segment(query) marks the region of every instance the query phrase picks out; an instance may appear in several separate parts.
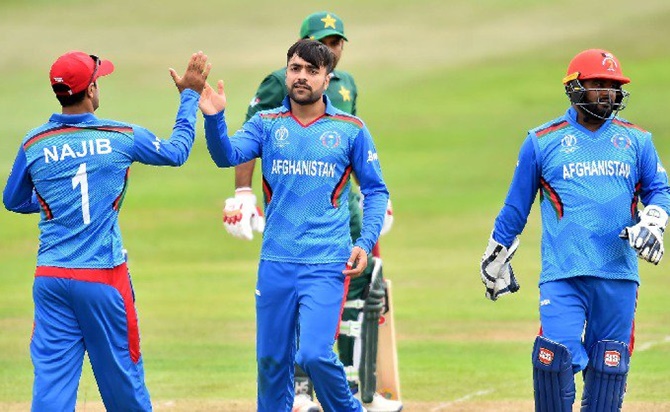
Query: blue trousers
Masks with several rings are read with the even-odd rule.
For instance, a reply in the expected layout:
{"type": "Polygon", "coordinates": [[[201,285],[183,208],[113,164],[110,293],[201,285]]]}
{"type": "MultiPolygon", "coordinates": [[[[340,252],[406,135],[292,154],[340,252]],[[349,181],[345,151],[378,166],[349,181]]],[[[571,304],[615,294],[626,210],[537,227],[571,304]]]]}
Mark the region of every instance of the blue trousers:
{"type": "Polygon", "coordinates": [[[345,293],[343,269],[345,262],[334,264],[298,264],[260,260],[256,290],[258,393],[258,412],[274,412],[291,411],[294,394],[294,362],[298,363],[313,381],[317,396],[325,412],[354,412],[363,411],[360,402],[353,397],[346,379],[344,368],[333,350],[345,293]]]}
{"type": "Polygon", "coordinates": [[[593,345],[602,340],[612,340],[626,343],[632,349],[634,316],[636,308],[638,283],[628,280],[613,280],[584,276],[542,283],[540,287],[540,307],[541,335],[551,340],[562,344],[567,347],[572,356],[573,372],[576,373],[584,369],[588,363],[588,355],[593,345]]]}
{"type": "Polygon", "coordinates": [[[33,296],[35,307],[33,336],[30,347],[31,356],[34,367],[34,375],[32,410],[36,412],[55,412],[74,411],[85,351],[88,353],[101,396],[107,411],[151,411],[152,407],[144,379],[143,363],[139,349],[139,334],[132,290],[126,264],[110,269],[73,269],[38,267],[33,287],[33,296]]]}

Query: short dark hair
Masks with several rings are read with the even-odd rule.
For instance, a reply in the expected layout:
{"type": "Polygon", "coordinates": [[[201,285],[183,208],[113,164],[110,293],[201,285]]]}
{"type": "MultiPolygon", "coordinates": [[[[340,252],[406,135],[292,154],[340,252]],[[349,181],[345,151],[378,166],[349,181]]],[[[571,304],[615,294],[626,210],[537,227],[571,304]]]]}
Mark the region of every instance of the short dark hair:
{"type": "MultiPolygon", "coordinates": [[[[81,102],[84,98],[88,89],[88,88],[82,91],[71,95],[67,94],[65,95],[61,95],[57,94],[56,97],[60,103],[62,107],[66,107],[75,105],[81,102]]],[[[52,86],[54,92],[58,92],[70,90],[68,86],[63,84],[57,83],[52,86]]]]}
{"type": "Polygon", "coordinates": [[[287,52],[287,63],[295,54],[309,63],[317,67],[325,67],[328,74],[333,71],[334,65],[334,55],[328,47],[319,41],[307,39],[301,39],[292,45],[287,52]]]}

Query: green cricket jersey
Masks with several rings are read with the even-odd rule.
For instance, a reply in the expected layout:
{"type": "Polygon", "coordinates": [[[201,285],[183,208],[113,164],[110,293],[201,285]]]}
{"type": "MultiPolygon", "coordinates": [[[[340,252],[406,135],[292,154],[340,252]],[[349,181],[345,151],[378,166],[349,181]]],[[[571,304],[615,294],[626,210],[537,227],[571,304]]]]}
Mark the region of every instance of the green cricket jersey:
{"type": "MultiPolygon", "coordinates": [[[[281,106],[283,99],[288,93],[285,83],[285,75],[286,67],[273,72],[263,80],[249,105],[245,120],[249,120],[257,111],[266,110],[281,106]]],[[[350,114],[356,115],[356,109],[357,89],[352,75],[344,71],[334,70],[331,75],[330,83],[328,88],[325,93],[329,98],[335,107],[350,114]]]]}

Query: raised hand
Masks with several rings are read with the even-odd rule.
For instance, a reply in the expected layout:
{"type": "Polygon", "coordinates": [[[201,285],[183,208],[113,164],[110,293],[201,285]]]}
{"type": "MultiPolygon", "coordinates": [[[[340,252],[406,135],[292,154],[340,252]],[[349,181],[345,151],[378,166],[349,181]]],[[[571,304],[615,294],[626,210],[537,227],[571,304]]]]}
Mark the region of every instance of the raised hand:
{"type": "Polygon", "coordinates": [[[224,91],[224,83],[222,79],[217,82],[217,88],[216,92],[208,83],[205,87],[199,102],[199,107],[203,114],[209,115],[213,115],[225,109],[227,101],[224,91]]]}
{"type": "Polygon", "coordinates": [[[180,93],[187,88],[195,91],[200,94],[202,93],[206,83],[207,78],[211,69],[211,64],[207,63],[208,57],[201,51],[193,54],[188,63],[186,71],[183,76],[179,76],[176,71],[172,68],[169,69],[171,75],[177,88],[180,93]]]}

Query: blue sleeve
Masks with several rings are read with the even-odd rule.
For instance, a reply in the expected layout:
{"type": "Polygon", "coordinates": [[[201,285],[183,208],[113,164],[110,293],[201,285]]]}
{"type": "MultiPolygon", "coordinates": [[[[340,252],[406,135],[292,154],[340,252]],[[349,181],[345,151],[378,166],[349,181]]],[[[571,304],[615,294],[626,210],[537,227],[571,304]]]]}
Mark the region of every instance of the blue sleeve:
{"type": "Polygon", "coordinates": [[[195,137],[195,126],[199,97],[198,93],[190,89],[185,89],[180,96],[180,103],[172,133],[169,139],[160,139],[147,129],[137,126],[133,127],[134,136],[133,161],[137,161],[145,164],[161,166],[179,166],[185,163],[190,153],[195,137]]]}
{"type": "Polygon", "coordinates": [[[22,147],[20,147],[3,193],[3,202],[6,209],[18,213],[38,213],[40,209],[34,190],[34,186],[27,168],[27,161],[25,153],[22,147]]]}
{"type": "Polygon", "coordinates": [[[355,174],[359,181],[361,192],[364,196],[363,205],[363,214],[361,234],[354,244],[369,253],[377,242],[383,223],[389,197],[389,193],[383,179],[376,149],[368,129],[364,126],[359,132],[353,143],[350,160],[355,174]]]}
{"type": "Polygon", "coordinates": [[[213,115],[204,115],[205,121],[205,136],[208,150],[212,159],[217,166],[222,168],[234,166],[244,163],[261,155],[263,127],[259,116],[255,115],[248,121],[233,136],[229,138],[224,112],[223,111],[213,115]]]}
{"type": "Polygon", "coordinates": [[[521,147],[515,171],[504,205],[496,219],[492,235],[493,239],[507,247],[511,246],[514,240],[523,230],[527,222],[527,219],[539,188],[539,182],[541,174],[541,169],[537,157],[538,150],[535,145],[533,135],[529,134],[521,147]]]}
{"type": "Polygon", "coordinates": [[[667,173],[661,162],[650,135],[648,139],[646,139],[640,155],[640,196],[642,203],[646,206],[652,204],[661,207],[670,215],[670,188],[668,185],[668,178],[667,173]]]}

